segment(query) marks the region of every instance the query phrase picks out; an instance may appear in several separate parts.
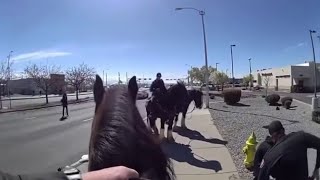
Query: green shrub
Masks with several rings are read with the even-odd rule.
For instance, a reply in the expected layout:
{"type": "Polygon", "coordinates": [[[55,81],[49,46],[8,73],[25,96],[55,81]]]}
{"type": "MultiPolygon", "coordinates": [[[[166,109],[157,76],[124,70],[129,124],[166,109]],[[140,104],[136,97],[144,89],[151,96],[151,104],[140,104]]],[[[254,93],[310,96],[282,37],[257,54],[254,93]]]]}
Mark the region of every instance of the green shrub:
{"type": "Polygon", "coordinates": [[[293,101],[293,98],[291,97],[285,97],[281,98],[281,103],[284,107],[285,100],[286,101],[288,100],[293,101]]]}
{"type": "Polygon", "coordinates": [[[239,102],[241,97],[241,90],[233,89],[227,89],[229,90],[224,90],[223,93],[224,98],[224,102],[226,102],[226,104],[231,105],[235,104],[239,102]]]}
{"type": "Polygon", "coordinates": [[[265,99],[270,105],[277,105],[277,103],[280,99],[280,96],[277,94],[270,94],[272,95],[268,95],[265,99]]]}
{"type": "Polygon", "coordinates": [[[286,100],[285,102],[284,100],[283,107],[285,107],[286,109],[290,109],[292,102],[291,100],[286,100]]]}

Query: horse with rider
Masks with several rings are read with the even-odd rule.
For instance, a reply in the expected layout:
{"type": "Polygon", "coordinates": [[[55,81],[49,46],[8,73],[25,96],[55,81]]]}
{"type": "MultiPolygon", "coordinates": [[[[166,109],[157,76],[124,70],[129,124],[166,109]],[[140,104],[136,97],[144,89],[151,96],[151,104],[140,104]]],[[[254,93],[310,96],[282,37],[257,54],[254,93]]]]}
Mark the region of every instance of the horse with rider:
{"type": "Polygon", "coordinates": [[[157,73],[156,79],[152,83],[150,87],[150,91],[152,94],[151,98],[147,101],[146,106],[147,116],[147,120],[154,134],[159,135],[160,142],[164,137],[164,127],[166,122],[168,125],[167,134],[167,138],[170,143],[174,141],[172,134],[173,124],[176,126],[178,119],[179,113],[182,113],[182,117],[181,126],[185,128],[185,118],[189,105],[193,100],[195,103],[195,107],[200,108],[202,107],[202,92],[198,90],[187,90],[183,82],[179,81],[167,89],[161,77],[161,73],[157,73]],[[155,123],[158,117],[161,120],[160,135],[155,123]]]}

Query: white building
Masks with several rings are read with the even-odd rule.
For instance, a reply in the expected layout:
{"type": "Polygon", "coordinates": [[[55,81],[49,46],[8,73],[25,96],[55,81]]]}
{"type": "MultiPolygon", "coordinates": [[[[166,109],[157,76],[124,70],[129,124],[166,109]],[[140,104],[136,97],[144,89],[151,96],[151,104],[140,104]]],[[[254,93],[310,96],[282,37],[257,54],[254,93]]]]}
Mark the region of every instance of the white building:
{"type": "MultiPolygon", "coordinates": [[[[297,89],[303,90],[305,92],[313,92],[314,86],[314,62],[306,62],[302,64],[292,65],[286,67],[278,68],[274,68],[258,70],[253,73],[254,83],[255,87],[257,85],[265,87],[265,86],[268,81],[269,88],[273,88],[276,90],[290,90],[293,92],[297,92],[297,89]]],[[[316,70],[317,78],[317,89],[320,85],[320,74],[319,70],[320,66],[320,63],[317,63],[317,72],[316,70]]]]}

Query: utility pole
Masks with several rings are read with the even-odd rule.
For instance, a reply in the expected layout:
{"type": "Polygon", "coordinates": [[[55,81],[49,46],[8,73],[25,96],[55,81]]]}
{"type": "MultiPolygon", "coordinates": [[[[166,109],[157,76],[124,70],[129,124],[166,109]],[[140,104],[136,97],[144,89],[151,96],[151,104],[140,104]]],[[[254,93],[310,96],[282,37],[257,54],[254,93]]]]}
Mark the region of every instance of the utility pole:
{"type": "Polygon", "coordinates": [[[128,75],[126,71],[126,84],[128,84],[128,75]]]}
{"type": "Polygon", "coordinates": [[[249,87],[250,85],[250,90],[252,90],[251,86],[253,85],[252,79],[252,75],[251,62],[251,58],[247,59],[249,60],[250,74],[249,73],[250,79],[250,84],[249,87]]]}
{"type": "Polygon", "coordinates": [[[106,77],[105,82],[107,88],[107,71],[106,73],[106,77]]]}
{"type": "Polygon", "coordinates": [[[312,99],[312,120],[316,121],[317,123],[318,119],[318,115],[317,115],[319,111],[319,98],[317,96],[317,68],[315,55],[314,46],[313,38],[312,34],[317,32],[313,30],[309,30],[311,40],[313,56],[314,70],[313,85],[314,83],[314,97],[312,99]]]}
{"type": "Polygon", "coordinates": [[[232,47],[235,47],[237,45],[230,45],[231,50],[231,54],[232,66],[232,82],[234,88],[234,74],[233,61],[233,54],[232,47]]]}
{"type": "Polygon", "coordinates": [[[121,81],[120,76],[120,72],[118,72],[118,83],[119,85],[121,81]]]}
{"type": "Polygon", "coordinates": [[[201,17],[202,26],[203,38],[204,47],[205,65],[205,74],[206,92],[206,107],[208,110],[209,106],[209,74],[208,67],[207,50],[206,36],[205,27],[204,18],[205,12],[203,10],[199,10],[195,8],[192,8],[189,7],[185,8],[178,8],[174,9],[177,11],[179,10],[190,9],[198,12],[201,17]]]}
{"type": "Polygon", "coordinates": [[[7,72],[7,93],[9,100],[9,105],[10,103],[9,107],[11,110],[11,98],[9,84],[11,74],[10,71],[10,61],[11,55],[13,51],[10,51],[8,57],[7,72]]]}
{"type": "Polygon", "coordinates": [[[104,82],[104,71],[103,69],[103,74],[102,79],[103,77],[103,84],[104,82]]]}

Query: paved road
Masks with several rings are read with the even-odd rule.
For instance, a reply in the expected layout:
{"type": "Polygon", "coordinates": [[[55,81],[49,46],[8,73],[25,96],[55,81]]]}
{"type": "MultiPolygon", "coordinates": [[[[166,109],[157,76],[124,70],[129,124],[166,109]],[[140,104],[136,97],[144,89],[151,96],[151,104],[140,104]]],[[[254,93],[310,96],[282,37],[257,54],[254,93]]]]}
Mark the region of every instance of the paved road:
{"type": "MultiPolygon", "coordinates": [[[[94,102],[88,102],[86,103],[70,105],[69,108],[70,117],[65,121],[59,121],[61,114],[61,107],[56,107],[39,110],[13,113],[0,114],[0,170],[7,171],[13,173],[28,173],[46,171],[55,171],[58,167],[67,165],[72,163],[79,159],[82,155],[87,153],[89,140],[90,131],[94,108],[94,102]]],[[[146,113],[144,107],[145,100],[140,100],[136,102],[142,117],[146,117],[146,113]]]]}
{"type": "MultiPolygon", "coordinates": [[[[12,99],[17,99],[15,100],[11,100],[11,107],[14,108],[18,108],[25,107],[29,105],[35,106],[36,105],[43,105],[46,103],[46,99],[45,96],[41,96],[39,99],[40,96],[15,96],[17,97],[12,97],[12,99]],[[23,98],[33,98],[31,99],[21,99],[23,98]]],[[[54,96],[50,95],[49,98],[49,103],[58,102],[61,100],[62,96],[54,96]]],[[[79,94],[79,99],[85,99],[83,98],[93,97],[93,94],[91,93],[81,93],[83,94],[79,94]]],[[[7,97],[6,99],[5,97],[5,101],[1,102],[5,110],[6,109],[10,107],[10,102],[7,97]]],[[[68,94],[68,100],[75,100],[76,98],[75,94],[68,94]]]]}

